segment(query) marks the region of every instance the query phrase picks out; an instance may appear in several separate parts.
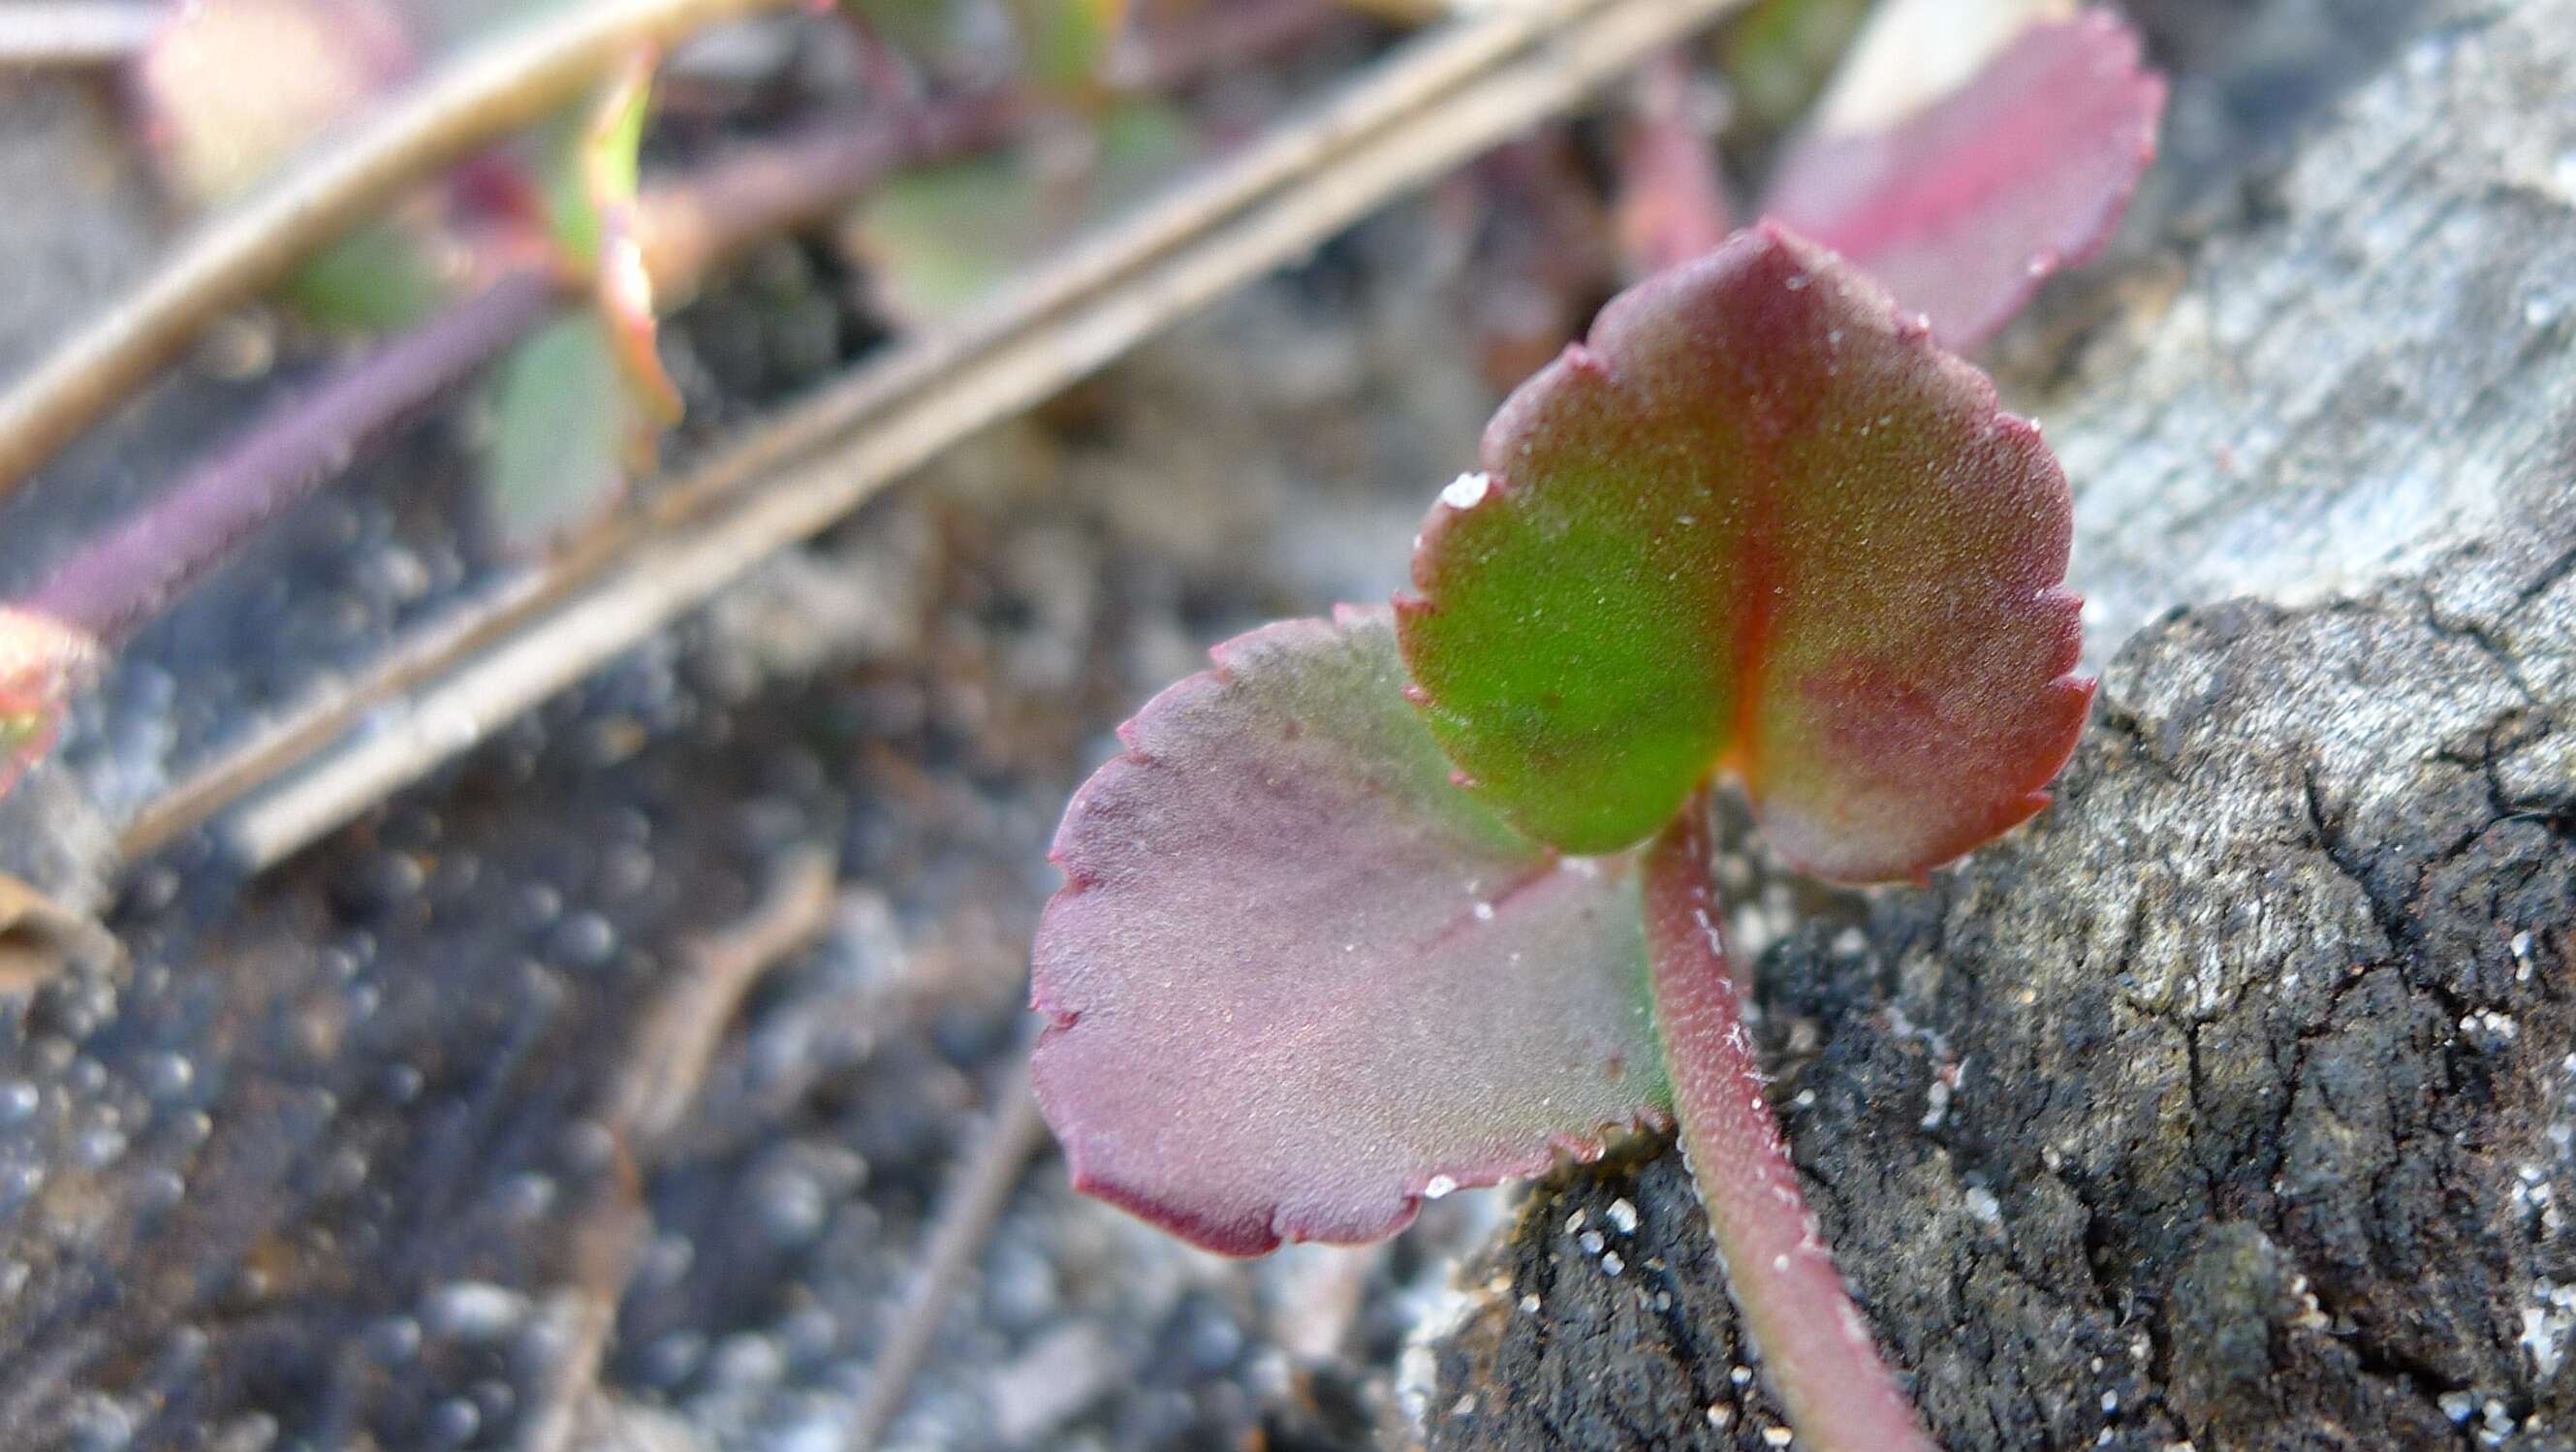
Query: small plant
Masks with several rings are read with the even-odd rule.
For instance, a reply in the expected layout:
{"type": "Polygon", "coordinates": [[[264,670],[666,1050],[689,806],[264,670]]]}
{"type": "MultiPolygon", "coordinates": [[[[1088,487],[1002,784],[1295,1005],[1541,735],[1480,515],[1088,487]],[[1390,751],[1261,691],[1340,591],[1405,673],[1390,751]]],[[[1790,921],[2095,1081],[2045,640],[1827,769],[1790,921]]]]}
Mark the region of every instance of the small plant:
{"type": "Polygon", "coordinates": [[[2035,265],[2097,246],[2136,175],[2161,97],[2124,30],[2092,16],[2025,34],[1968,89],[1876,139],[1821,140],[1879,191],[1827,198],[1794,164],[1772,195],[1859,238],[1946,321],[1904,311],[1857,265],[1769,221],[1622,293],[1580,341],[1508,399],[1485,433],[1482,466],[1443,489],[1413,547],[1413,591],[1386,608],[1276,624],[1216,647],[1213,669],[1169,687],[1120,731],[1125,746],[1069,804],[1053,853],[1066,876],[1034,943],[1037,1093],[1080,1187],[1219,1252],[1259,1255],[1287,1240],[1367,1241],[1401,1229],[1424,1200],[1596,1154],[1620,1127],[1676,1127],[1747,1325],[1801,1437],[1830,1452],[1930,1446],[1842,1284],[1798,1189],[1727,963],[1712,875],[1709,793],[1721,778],[1739,782],[1771,847],[1800,869],[1842,884],[1915,880],[2039,811],[2088,711],[2076,598],[2063,587],[2071,533],[2069,487],[2034,426],[2000,411],[1992,385],[1942,342],[1984,336],[2027,297],[2035,265]],[[2046,92],[2080,103],[2109,81],[2068,162],[2014,129],[1953,125],[2046,92]],[[1944,254],[2012,239],[2005,265],[1944,254]]]}

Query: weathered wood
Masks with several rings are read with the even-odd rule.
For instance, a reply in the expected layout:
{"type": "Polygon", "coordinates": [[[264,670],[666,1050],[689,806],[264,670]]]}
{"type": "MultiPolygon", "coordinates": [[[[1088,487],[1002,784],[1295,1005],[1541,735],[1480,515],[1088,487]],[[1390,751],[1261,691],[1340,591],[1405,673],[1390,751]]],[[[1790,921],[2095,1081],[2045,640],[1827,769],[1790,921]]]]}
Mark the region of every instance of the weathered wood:
{"type": "MultiPolygon", "coordinates": [[[[2097,721],[2051,812],[1919,893],[1874,900],[1859,932],[1814,931],[1773,948],[1759,965],[1771,1050],[1821,1043],[1781,1084],[1790,1137],[1846,1273],[1951,1449],[2565,1447],[2576,1422],[2576,1248],[2560,1219],[2576,1184],[2576,980],[2576,356],[2576,2],[2451,5],[2318,133],[2270,193],[2269,219],[2202,247],[2178,292],[2084,356],[2042,408],[2079,488],[2078,583],[2096,600],[2095,648],[2111,657],[2097,721]]],[[[1571,1174],[1532,1197],[1515,1229],[1465,1276],[1474,1304],[1442,1342],[1427,1440],[1436,1448],[1763,1448],[1777,1409],[1732,1374],[1745,1358],[1684,1177],[1671,1159],[1571,1174]],[[1615,1275],[1590,1241],[1622,1198],[1636,1211],[1615,1275]]]]}

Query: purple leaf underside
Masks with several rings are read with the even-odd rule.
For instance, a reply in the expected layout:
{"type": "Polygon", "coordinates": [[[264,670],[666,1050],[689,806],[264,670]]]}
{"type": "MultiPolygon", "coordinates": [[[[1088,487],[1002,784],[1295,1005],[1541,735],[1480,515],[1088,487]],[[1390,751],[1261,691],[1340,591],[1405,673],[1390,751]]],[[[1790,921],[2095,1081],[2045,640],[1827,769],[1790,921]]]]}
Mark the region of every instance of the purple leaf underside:
{"type": "Polygon", "coordinates": [[[1128,750],[1102,767],[1069,806],[1053,852],[1069,883],[1047,908],[1034,950],[1034,1006],[1051,1019],[1034,1058],[1037,1093],[1081,1187],[1215,1251],[1250,1256],[1291,1240],[1369,1241],[1404,1227],[1427,1196],[1544,1170],[1558,1151],[1595,1155],[1608,1128],[1666,1121],[1667,1088],[1648,1007],[1638,878],[1630,859],[1561,859],[1518,834],[1451,782],[1451,766],[1402,694],[1403,670],[1386,613],[1347,611],[1336,618],[1275,624],[1218,647],[1215,668],[1170,687],[1121,731],[1128,750]]]}
{"type": "Polygon", "coordinates": [[[2025,304],[2047,274],[2091,259],[2107,241],[2153,153],[2165,95],[2163,79],[2142,68],[2138,38],[2116,15],[2100,11],[2034,26],[2002,50],[1965,86],[1884,130],[1810,136],[1784,158],[1764,208],[1766,214],[1869,271],[1906,307],[1922,311],[1946,346],[1969,349],[1989,338],[2025,304]]]}

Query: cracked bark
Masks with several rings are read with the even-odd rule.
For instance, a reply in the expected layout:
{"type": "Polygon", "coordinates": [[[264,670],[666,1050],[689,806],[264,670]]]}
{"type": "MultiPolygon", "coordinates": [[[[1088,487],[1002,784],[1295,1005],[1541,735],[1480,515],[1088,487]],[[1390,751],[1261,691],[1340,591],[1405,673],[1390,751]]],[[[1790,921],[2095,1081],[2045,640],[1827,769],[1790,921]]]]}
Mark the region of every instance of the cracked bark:
{"type": "MultiPolygon", "coordinates": [[[[2576,356],[2576,0],[2434,6],[2425,31],[2303,144],[2263,222],[2205,244],[2161,305],[2096,339],[2041,408],[2079,486],[2077,582],[2097,601],[2096,650],[2110,657],[2096,722],[2049,813],[1920,892],[1872,898],[1858,932],[1816,928],[1773,947],[1758,967],[1772,1061],[1792,1042],[1822,1044],[1777,1086],[1792,1145],[1844,1268],[1937,1434],[1949,1448],[2563,1448],[2576,1428],[2576,1245],[2560,1218],[2576,1188],[2576,981],[2576,356]]],[[[1759,1390],[1680,1168],[1670,1153],[1559,1176],[1467,1274],[1469,1313],[1439,1343],[1427,1441],[1435,1448],[1760,1448],[1781,1419],[1759,1390]],[[1624,1197],[1639,1213],[1615,1276],[1576,1237],[1624,1197]]]]}

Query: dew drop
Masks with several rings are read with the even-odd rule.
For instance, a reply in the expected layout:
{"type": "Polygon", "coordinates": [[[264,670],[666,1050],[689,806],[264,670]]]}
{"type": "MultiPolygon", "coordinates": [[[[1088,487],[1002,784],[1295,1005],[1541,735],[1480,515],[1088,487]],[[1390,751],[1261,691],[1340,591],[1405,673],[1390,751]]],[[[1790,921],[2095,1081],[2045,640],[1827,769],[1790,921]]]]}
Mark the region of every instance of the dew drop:
{"type": "Polygon", "coordinates": [[[1441,491],[1440,502],[1453,510],[1467,510],[1479,504],[1487,495],[1490,485],[1490,476],[1481,472],[1463,473],[1441,491]]]}
{"type": "Polygon", "coordinates": [[[1422,1194],[1426,1200],[1439,1200],[1458,1190],[1458,1184],[1454,1178],[1446,1175],[1432,1177],[1423,1187],[1422,1194]]]}

